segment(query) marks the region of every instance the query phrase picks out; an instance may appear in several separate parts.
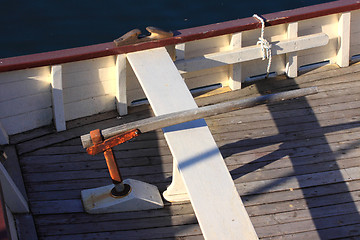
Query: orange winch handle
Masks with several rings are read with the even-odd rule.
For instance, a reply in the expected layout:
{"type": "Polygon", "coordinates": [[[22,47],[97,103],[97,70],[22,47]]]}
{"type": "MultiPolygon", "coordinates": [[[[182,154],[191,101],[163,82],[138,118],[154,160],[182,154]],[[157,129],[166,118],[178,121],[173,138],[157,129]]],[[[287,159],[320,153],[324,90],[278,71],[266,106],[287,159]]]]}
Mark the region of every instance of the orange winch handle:
{"type": "Polygon", "coordinates": [[[104,141],[102,141],[102,137],[99,129],[90,132],[90,135],[92,140],[94,144],[93,146],[87,148],[87,153],[91,155],[94,155],[98,153],[103,152],[113,147],[123,143],[132,139],[136,137],[141,133],[138,129],[134,129],[126,132],[107,139],[104,141]]]}
{"type": "Polygon", "coordinates": [[[115,136],[104,141],[103,140],[100,130],[97,129],[90,132],[91,139],[94,145],[91,147],[87,148],[87,152],[92,155],[97,154],[95,153],[103,152],[108,168],[111,178],[114,184],[119,184],[123,181],[114,155],[112,149],[112,147],[125,142],[139,135],[140,131],[136,129],[129,131],[119,135],[115,136]]]}

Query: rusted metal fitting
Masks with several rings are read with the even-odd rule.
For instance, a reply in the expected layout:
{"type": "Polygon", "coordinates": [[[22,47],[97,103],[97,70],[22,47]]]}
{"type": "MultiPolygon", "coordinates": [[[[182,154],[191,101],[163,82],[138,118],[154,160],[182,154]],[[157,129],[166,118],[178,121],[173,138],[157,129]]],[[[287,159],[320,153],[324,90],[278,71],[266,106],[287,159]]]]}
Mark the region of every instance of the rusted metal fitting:
{"type": "Polygon", "coordinates": [[[90,136],[94,145],[92,146],[87,148],[86,150],[88,154],[93,155],[106,151],[106,150],[116,146],[132,139],[136,137],[141,133],[138,129],[134,129],[115,136],[109,138],[104,141],[102,140],[102,136],[100,130],[95,130],[90,132],[90,136]],[[99,142],[94,143],[94,139],[98,141],[99,142]]]}
{"type": "Polygon", "coordinates": [[[111,196],[115,198],[121,198],[127,196],[131,191],[131,186],[122,182],[123,183],[116,184],[113,189],[112,187],[111,194],[111,196]]]}
{"type": "Polygon", "coordinates": [[[111,195],[114,197],[123,197],[129,194],[131,190],[131,186],[124,184],[114,155],[112,149],[115,146],[125,142],[139,135],[139,130],[135,129],[113,137],[108,139],[104,141],[103,140],[100,130],[97,129],[90,132],[91,139],[94,145],[88,148],[87,149],[88,154],[94,155],[98,153],[103,152],[108,168],[112,182],[116,185],[111,191],[111,195]]]}
{"type": "Polygon", "coordinates": [[[128,32],[119,38],[114,40],[114,42],[117,47],[126,45],[139,43],[144,42],[172,37],[173,33],[169,31],[165,31],[161,29],[156,27],[149,26],[145,29],[151,34],[147,36],[141,36],[141,31],[138,29],[134,29],[128,32]]]}

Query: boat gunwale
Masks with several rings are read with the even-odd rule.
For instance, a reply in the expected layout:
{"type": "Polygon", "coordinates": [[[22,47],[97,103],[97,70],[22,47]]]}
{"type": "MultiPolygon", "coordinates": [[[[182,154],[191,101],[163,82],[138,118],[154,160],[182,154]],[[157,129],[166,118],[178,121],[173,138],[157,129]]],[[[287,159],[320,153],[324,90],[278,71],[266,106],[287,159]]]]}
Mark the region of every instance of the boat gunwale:
{"type": "MultiPolygon", "coordinates": [[[[149,49],[154,48],[172,45],[224,35],[239,32],[261,28],[261,24],[253,17],[239,19],[207,25],[174,31],[174,36],[169,38],[134,44],[126,45],[118,47],[112,42],[104,43],[81,47],[19,56],[0,59],[0,72],[12,71],[16,70],[60,64],[114,55],[122,54],[149,49]]],[[[266,21],[266,26],[272,26],[304,20],[334,14],[356,10],[360,9],[360,1],[356,0],[340,0],[331,2],[278,12],[261,15],[266,21]]]]}

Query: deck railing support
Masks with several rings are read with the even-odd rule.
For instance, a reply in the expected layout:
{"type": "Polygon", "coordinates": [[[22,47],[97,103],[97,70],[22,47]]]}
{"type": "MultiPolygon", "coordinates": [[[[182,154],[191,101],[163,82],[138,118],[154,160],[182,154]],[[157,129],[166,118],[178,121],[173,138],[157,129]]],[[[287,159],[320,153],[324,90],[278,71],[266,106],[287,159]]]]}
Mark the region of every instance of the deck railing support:
{"type": "Polygon", "coordinates": [[[126,76],[126,54],[120,54],[122,55],[117,55],[116,60],[116,104],[117,110],[120,116],[126,115],[128,113],[127,108],[127,97],[126,93],[127,89],[126,76]]]}
{"type": "Polygon", "coordinates": [[[172,180],[171,184],[167,187],[167,190],[163,192],[163,196],[167,201],[172,202],[177,202],[190,201],[190,199],[186,189],[186,187],[178,169],[178,164],[175,158],[173,158],[173,171],[172,180]]]}
{"type": "MultiPolygon", "coordinates": [[[[242,79],[241,63],[235,63],[229,65],[229,86],[232,90],[241,89],[242,79]]],[[[230,49],[242,48],[242,33],[240,32],[241,33],[236,33],[231,35],[230,44],[230,49]]]]}
{"type": "Polygon", "coordinates": [[[176,60],[181,60],[185,59],[185,43],[181,43],[183,44],[177,44],[175,47],[176,60]]]}
{"type": "Polygon", "coordinates": [[[64,107],[63,93],[62,74],[62,66],[60,65],[56,65],[51,67],[51,79],[52,93],[53,115],[54,122],[56,129],[58,132],[66,130],[66,125],[64,107]]]}
{"type": "MultiPolygon", "coordinates": [[[[286,67],[286,75],[291,78],[297,77],[298,65],[298,61],[297,52],[286,53],[286,62],[287,60],[286,67]]],[[[292,23],[289,23],[287,27],[287,38],[290,39],[294,39],[298,37],[298,23],[296,22],[292,23]]]]}
{"type": "Polygon", "coordinates": [[[345,13],[341,13],[339,17],[338,28],[338,33],[339,37],[338,44],[338,49],[336,63],[341,67],[345,67],[349,66],[350,52],[350,25],[351,15],[350,11],[345,13]]]}

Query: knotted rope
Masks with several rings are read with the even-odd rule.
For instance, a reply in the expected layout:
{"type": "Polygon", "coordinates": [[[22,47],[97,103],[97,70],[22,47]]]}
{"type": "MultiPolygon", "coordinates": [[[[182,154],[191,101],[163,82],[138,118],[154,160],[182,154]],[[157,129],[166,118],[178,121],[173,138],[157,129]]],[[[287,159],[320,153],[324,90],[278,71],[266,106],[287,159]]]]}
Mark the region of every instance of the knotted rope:
{"type": "Polygon", "coordinates": [[[265,39],[264,38],[264,34],[265,24],[263,19],[261,18],[256,14],[254,14],[253,17],[260,21],[262,25],[261,32],[261,36],[258,38],[257,45],[260,45],[262,50],[262,54],[263,54],[262,60],[268,59],[267,71],[266,78],[269,76],[271,64],[272,59],[271,48],[271,44],[265,39]]]}

